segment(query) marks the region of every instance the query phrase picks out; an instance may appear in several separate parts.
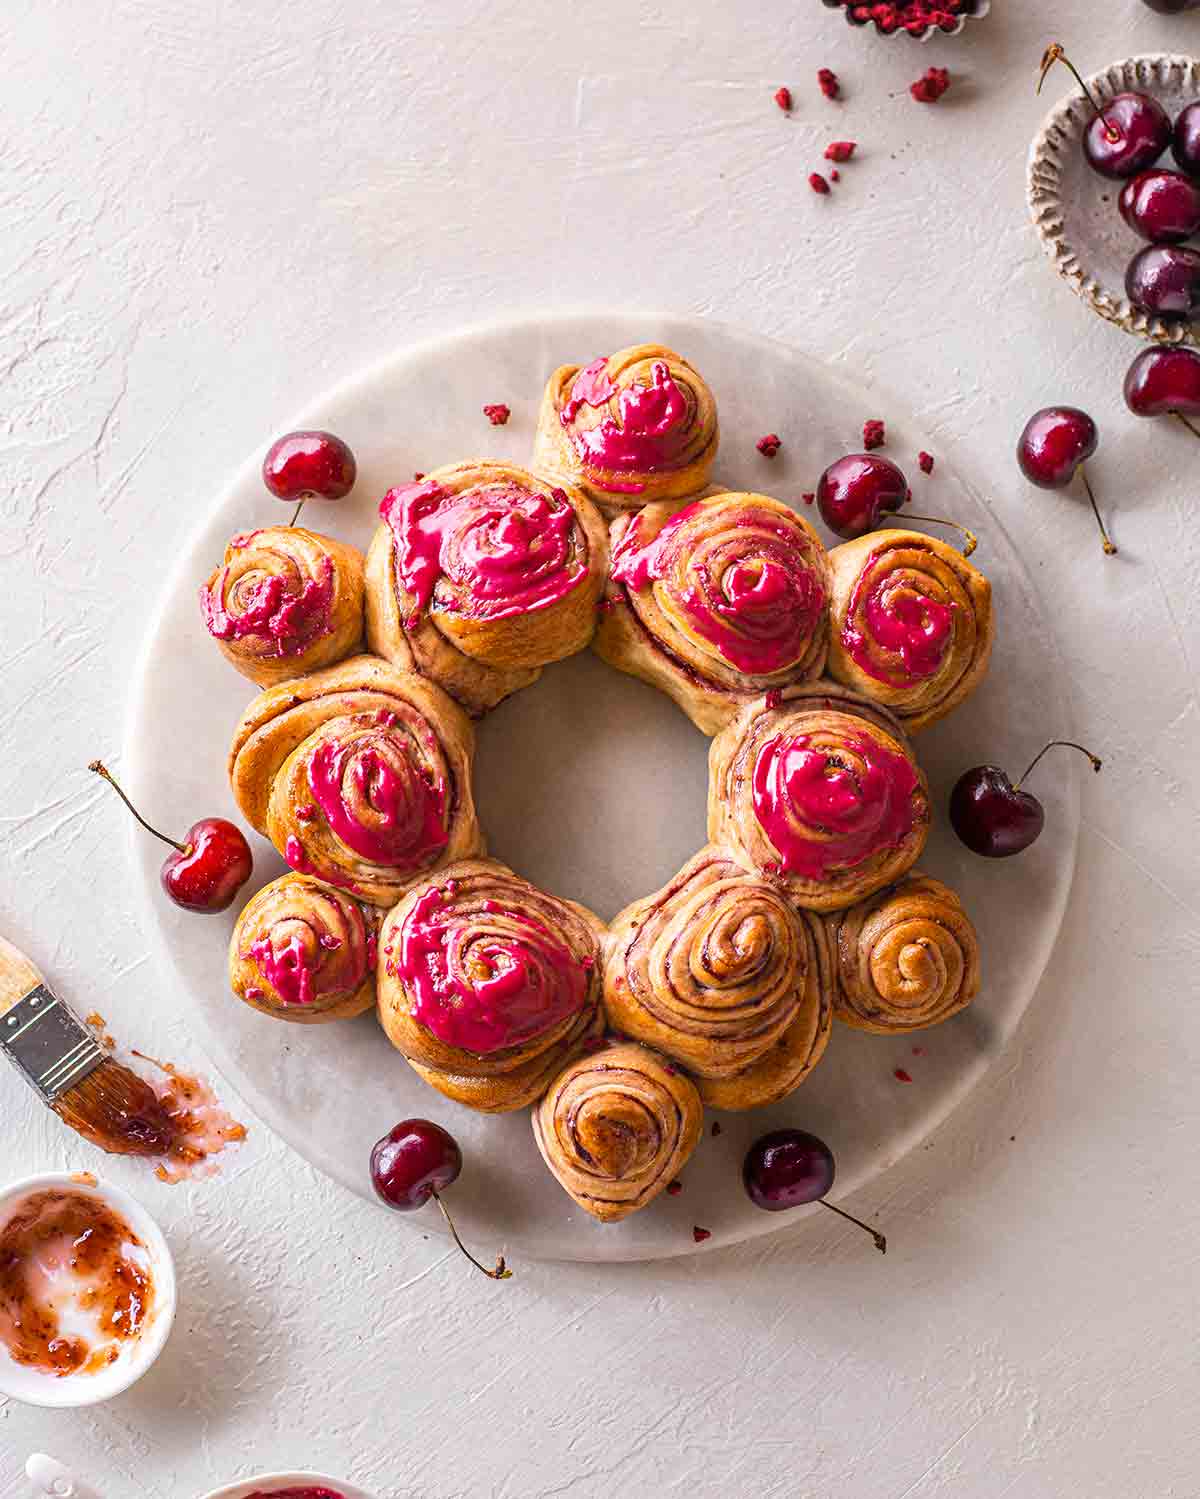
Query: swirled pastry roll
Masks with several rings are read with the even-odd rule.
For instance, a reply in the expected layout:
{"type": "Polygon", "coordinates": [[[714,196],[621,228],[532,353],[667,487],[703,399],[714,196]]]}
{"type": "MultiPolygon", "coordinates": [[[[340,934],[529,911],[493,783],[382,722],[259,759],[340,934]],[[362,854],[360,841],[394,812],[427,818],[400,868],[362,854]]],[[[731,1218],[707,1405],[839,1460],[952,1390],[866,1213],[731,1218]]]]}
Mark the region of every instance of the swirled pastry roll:
{"type": "Polygon", "coordinates": [[[387,1036],[424,1080],[449,1097],[483,1112],[513,1111],[536,1100],[563,1065],[600,1032],[600,950],[604,925],[583,907],[543,892],[494,860],[461,861],[412,889],[386,918],[380,935],[379,1016],[387,1036]]]}
{"type": "Polygon", "coordinates": [[[535,440],[533,468],[572,480],[608,515],[638,508],[653,501],[685,499],[705,490],[719,444],[716,404],[708,384],[683,357],[659,344],[640,344],[597,359],[585,367],[563,365],[550,377],[543,399],[535,440]]]}
{"type": "Polygon", "coordinates": [[[432,870],[483,849],[470,786],[474,733],[463,711],[433,684],[369,656],[361,656],[264,691],[250,704],[236,730],[230,756],[230,778],[236,801],[251,825],[269,838],[291,867],[377,906],[391,906],[415,880],[432,870]]]}
{"type": "Polygon", "coordinates": [[[832,676],[890,708],[911,733],[940,720],[974,691],[987,673],[995,631],[990,585],[984,575],[951,545],[920,533],[894,529],[876,531],[837,546],[829,553],[833,582],[829,669],[832,676]]]}
{"type": "Polygon", "coordinates": [[[357,549],[301,526],[275,526],[234,535],[226,548],[223,561],[199,591],[203,624],[233,667],[260,686],[269,686],[343,659],[359,647],[363,636],[363,556],[357,549]]]}
{"type": "Polygon", "coordinates": [[[825,1051],[831,1020],[827,935],[821,922],[798,910],[779,887],[752,874],[727,851],[711,846],[701,850],[662,890],[628,907],[612,921],[605,965],[605,1005],[611,1027],[676,1060],[692,1073],[707,1104],[709,1083],[724,1082],[719,1107],[747,1107],[779,1097],[797,1087],[825,1051]],[[778,1056],[772,1061],[769,1087],[755,1066],[786,1037],[790,1062],[783,1091],[778,1056]]]}
{"type": "Polygon", "coordinates": [[[811,525],[782,502],[757,494],[721,492],[684,505],[658,503],[612,523],[613,566],[593,648],[603,659],[667,692],[705,734],[717,733],[744,703],[770,690],[819,677],[826,660],[831,579],[826,551],[811,525]]]}
{"type": "Polygon", "coordinates": [[[927,783],[900,729],[881,727],[887,721],[878,708],[858,706],[849,692],[825,692],[793,687],[745,706],[710,745],[709,841],[729,847],[748,867],[780,883],[798,905],[817,911],[843,909],[902,876],[917,860],[927,840],[931,814],[927,783]]]}
{"type": "Polygon", "coordinates": [[[254,1009],[278,1019],[301,1023],[322,1023],[358,1015],[374,1006],[378,912],[343,892],[324,886],[309,876],[292,873],[279,878],[257,892],[240,914],[229,947],[229,968],[232,991],[254,1009]]]}
{"type": "Polygon", "coordinates": [[[591,639],[609,562],[605,525],[592,504],[570,483],[547,482],[526,470],[488,459],[442,467],[415,483],[391,490],[380,505],[382,520],[368,552],[366,595],[367,637],[372,650],[401,667],[431,678],[475,716],[537,679],[543,666],[582,650],[591,639]]]}
{"type": "Polygon", "coordinates": [[[966,1007],[977,996],[980,986],[980,955],[977,934],[957,895],[946,884],[918,872],[828,920],[833,939],[836,970],[836,1017],[855,1028],[885,1035],[934,1027],[966,1007]]]}
{"type": "Polygon", "coordinates": [[[555,1077],[532,1115],[535,1140],[549,1169],[573,1200],[603,1223],[621,1220],[651,1203],[679,1173],[698,1142],[702,1126],[702,1104],[693,1081],[650,1049],[630,1041],[602,1048],[572,1063],[555,1077]]]}

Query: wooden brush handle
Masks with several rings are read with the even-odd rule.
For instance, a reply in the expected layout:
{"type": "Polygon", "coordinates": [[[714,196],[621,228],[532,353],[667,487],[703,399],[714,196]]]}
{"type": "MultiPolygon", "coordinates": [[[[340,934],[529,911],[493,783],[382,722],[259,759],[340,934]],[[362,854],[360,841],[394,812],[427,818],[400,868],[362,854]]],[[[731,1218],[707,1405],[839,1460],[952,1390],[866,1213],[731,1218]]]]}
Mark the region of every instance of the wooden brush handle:
{"type": "Polygon", "coordinates": [[[41,974],[27,957],[0,936],[0,1016],[42,982],[41,974]]]}

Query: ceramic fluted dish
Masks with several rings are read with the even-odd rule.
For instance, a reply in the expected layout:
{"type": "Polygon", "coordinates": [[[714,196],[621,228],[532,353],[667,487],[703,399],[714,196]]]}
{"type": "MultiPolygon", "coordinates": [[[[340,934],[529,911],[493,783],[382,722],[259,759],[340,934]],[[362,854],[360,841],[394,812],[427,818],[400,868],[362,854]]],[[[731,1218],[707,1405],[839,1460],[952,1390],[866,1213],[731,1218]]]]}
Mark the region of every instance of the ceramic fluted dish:
{"type": "Polygon", "coordinates": [[[821,0],[828,9],[842,9],[848,24],[857,28],[873,25],[876,33],[883,37],[908,36],[915,40],[926,42],[938,37],[952,37],[961,33],[968,21],[984,18],[990,12],[990,0],[975,0],[971,10],[960,15],[952,28],[948,30],[933,25],[927,26],[921,33],[912,33],[902,26],[887,32],[877,18],[870,16],[856,18],[852,13],[853,7],[845,4],[840,0],[821,0]]]}
{"type": "MultiPolygon", "coordinates": [[[[1082,152],[1082,138],[1094,112],[1075,84],[1071,92],[1051,110],[1030,148],[1027,179],[1028,200],[1033,221],[1046,253],[1073,291],[1097,314],[1135,336],[1165,343],[1198,344],[1197,324],[1152,316],[1135,308],[1124,292],[1127,263],[1146,245],[1123,220],[1116,205],[1122,184],[1093,172],[1082,152]]],[[[1175,54],[1147,54],[1116,63],[1086,79],[1100,106],[1125,90],[1145,92],[1157,99],[1174,119],[1185,105],[1200,98],[1200,59],[1175,54]]],[[[1175,165],[1169,154],[1161,164],[1175,165]]]]}

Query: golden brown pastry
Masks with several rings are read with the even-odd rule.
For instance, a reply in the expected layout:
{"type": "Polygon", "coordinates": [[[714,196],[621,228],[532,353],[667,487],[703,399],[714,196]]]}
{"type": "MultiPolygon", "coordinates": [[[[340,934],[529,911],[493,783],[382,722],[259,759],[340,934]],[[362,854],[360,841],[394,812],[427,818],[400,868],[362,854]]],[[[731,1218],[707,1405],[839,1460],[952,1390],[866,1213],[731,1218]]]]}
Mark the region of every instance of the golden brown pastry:
{"type": "Polygon", "coordinates": [[[640,344],[597,359],[585,367],[563,365],[551,375],[543,399],[535,440],[533,466],[539,472],[559,474],[576,484],[609,516],[656,501],[691,498],[706,488],[719,443],[716,403],[708,384],[684,358],[659,344],[640,344]]]}
{"type": "Polygon", "coordinates": [[[554,1074],[587,1042],[600,1036],[600,949],[605,927],[589,910],[538,889],[495,860],[473,859],[457,863],[413,888],[386,918],[381,932],[378,988],[380,1020],[389,1038],[424,1079],[447,1096],[485,1113],[521,1109],[541,1096],[554,1074]]]}
{"type": "Polygon", "coordinates": [[[374,1007],[378,911],[305,875],[292,873],[275,880],[256,893],[239,916],[229,947],[229,972],[232,991],[255,1010],[285,1021],[317,1024],[352,1017],[374,1007]]]}
{"type": "Polygon", "coordinates": [[[864,703],[847,689],[822,683],[785,689],[746,705],[711,744],[708,823],[709,841],[729,847],[750,868],[779,882],[797,904],[818,912],[845,908],[902,876],[916,862],[927,840],[931,814],[927,783],[902,732],[881,708],[864,703]]]}
{"type": "Polygon", "coordinates": [[[235,535],[227,545],[223,561],[200,590],[200,607],[205,626],[223,654],[240,673],[261,686],[269,686],[338,661],[359,648],[363,637],[363,556],[356,548],[299,526],[274,526],[235,535]]]}
{"type": "Polygon", "coordinates": [[[977,934],[957,895],[950,888],[929,876],[916,873],[845,911],[827,918],[833,941],[836,979],[835,1010],[837,1018],[858,1029],[885,1035],[934,1027],[966,1007],[977,996],[980,986],[980,958],[977,934]]]}
{"type": "Polygon", "coordinates": [[[725,850],[710,846],[701,850],[662,890],[628,907],[612,922],[605,966],[605,1006],[612,1029],[644,1043],[676,1061],[694,1075],[703,1101],[724,1108],[746,1108],[781,1098],[798,1085],[821,1057],[832,1025],[828,937],[822,921],[795,907],[778,887],[751,873],[725,850]]]}
{"type": "Polygon", "coordinates": [[[890,708],[912,734],[941,719],[975,690],[987,673],[995,632],[990,585],[984,575],[950,544],[917,532],[896,529],[875,531],[836,547],[828,554],[834,582],[828,670],[832,676],[890,708]]]}
{"type": "Polygon", "coordinates": [[[721,492],[685,504],[660,502],[612,523],[613,566],[593,648],[605,661],[666,691],[704,733],[716,734],[744,703],[772,689],[820,677],[827,654],[831,580],[826,551],[812,526],[782,502],[757,494],[721,492]]]}
{"type": "Polygon", "coordinates": [[[605,1046],[577,1060],[556,1076],[532,1116],[535,1139],[549,1169],[573,1200],[603,1223],[617,1221],[650,1204],[680,1172],[700,1138],[703,1108],[693,1081],[662,1057],[633,1041],[605,1046]]]}
{"type": "Polygon", "coordinates": [[[236,729],[229,762],[231,784],[239,806],[251,825],[268,837],[294,870],[311,875],[374,905],[391,906],[410,884],[436,868],[483,850],[470,784],[474,733],[463,711],[432,683],[371,656],[361,656],[261,692],[248,707],[236,729]]]}
{"type": "Polygon", "coordinates": [[[369,648],[394,663],[434,680],[476,717],[512,692],[535,681],[544,665],[582,650],[591,640],[608,565],[608,544],[604,523],[591,503],[569,482],[548,482],[523,469],[490,459],[438,468],[421,481],[391,490],[379,506],[383,522],[374,536],[367,558],[366,617],[369,648]]]}

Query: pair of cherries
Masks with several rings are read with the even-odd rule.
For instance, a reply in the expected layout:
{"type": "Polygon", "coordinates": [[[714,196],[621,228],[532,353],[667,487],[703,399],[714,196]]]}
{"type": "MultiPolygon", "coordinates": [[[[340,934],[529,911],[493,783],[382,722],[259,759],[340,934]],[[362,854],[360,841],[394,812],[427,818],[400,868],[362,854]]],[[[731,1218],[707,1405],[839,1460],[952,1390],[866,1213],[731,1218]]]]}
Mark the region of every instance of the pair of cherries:
{"type": "MultiPolygon", "coordinates": [[[[88,768],[111,784],[140,825],[173,849],[162,865],[159,879],[172,902],[191,912],[209,914],[227,910],[252,873],[253,861],[249,844],[239,828],[225,818],[207,817],[193,824],[183,840],[176,840],[156,829],[142,817],[107,768],[97,759],[88,768]]],[[[297,504],[290,523],[295,524],[305,501],[313,497],[335,502],[349,493],[356,478],[356,462],[350,449],[339,437],[324,431],[296,431],[279,438],[268,451],[262,467],[263,484],[279,501],[297,504]]]]}

